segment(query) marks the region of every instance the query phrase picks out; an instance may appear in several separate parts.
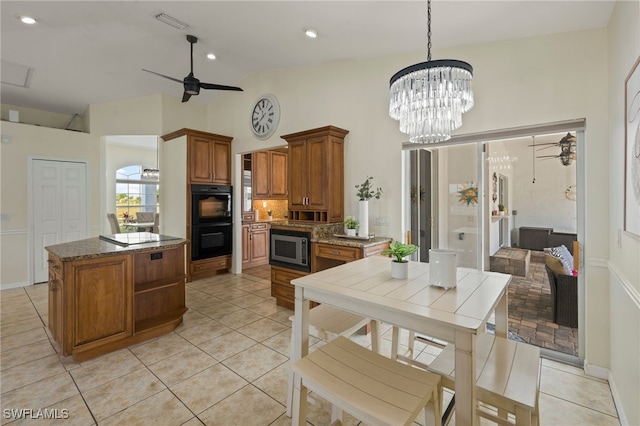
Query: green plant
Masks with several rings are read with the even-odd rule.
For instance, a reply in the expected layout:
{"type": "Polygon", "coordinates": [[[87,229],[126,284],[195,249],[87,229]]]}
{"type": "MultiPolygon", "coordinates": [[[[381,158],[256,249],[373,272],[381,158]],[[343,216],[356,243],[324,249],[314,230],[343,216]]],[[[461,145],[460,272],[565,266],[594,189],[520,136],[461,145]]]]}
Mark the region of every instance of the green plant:
{"type": "Polygon", "coordinates": [[[363,184],[355,185],[355,187],[357,190],[357,195],[360,201],[364,201],[369,200],[372,198],[380,199],[380,197],[383,191],[379,188],[373,189],[371,181],[372,181],[373,177],[367,177],[363,184]]]}
{"type": "Polygon", "coordinates": [[[271,210],[267,210],[267,212],[268,216],[272,216],[273,211],[271,210]]]}
{"type": "Polygon", "coordinates": [[[348,229],[358,229],[360,224],[359,225],[359,221],[353,217],[347,217],[344,222],[345,227],[348,229]]]}
{"type": "Polygon", "coordinates": [[[387,256],[395,256],[396,258],[393,262],[405,262],[403,259],[417,251],[419,247],[417,245],[401,243],[397,241],[391,243],[389,248],[382,251],[381,254],[387,256]]]}
{"type": "Polygon", "coordinates": [[[504,206],[505,208],[504,204],[498,204],[498,210],[500,211],[504,211],[504,206]]]}

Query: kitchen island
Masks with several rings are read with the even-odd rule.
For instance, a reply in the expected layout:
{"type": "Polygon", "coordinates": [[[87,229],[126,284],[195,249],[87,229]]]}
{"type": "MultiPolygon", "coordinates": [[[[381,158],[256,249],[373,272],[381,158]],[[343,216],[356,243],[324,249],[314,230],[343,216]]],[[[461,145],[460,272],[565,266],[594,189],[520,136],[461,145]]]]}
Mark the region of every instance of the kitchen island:
{"type": "Polygon", "coordinates": [[[48,326],[59,352],[80,362],[172,331],[179,325],[186,310],[185,301],[185,239],[146,233],[115,234],[115,236],[128,236],[122,241],[111,239],[112,235],[49,246],[45,248],[49,254],[49,301],[48,326]]]}

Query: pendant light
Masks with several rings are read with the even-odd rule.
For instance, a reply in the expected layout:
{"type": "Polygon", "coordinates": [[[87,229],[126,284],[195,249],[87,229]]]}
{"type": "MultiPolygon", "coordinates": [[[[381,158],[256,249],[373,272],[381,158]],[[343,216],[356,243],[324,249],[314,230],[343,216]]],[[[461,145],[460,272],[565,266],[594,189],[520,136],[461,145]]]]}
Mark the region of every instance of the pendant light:
{"type": "Polygon", "coordinates": [[[141,179],[144,180],[155,181],[159,181],[159,144],[158,139],[157,137],[156,144],[156,150],[157,158],[156,167],[155,169],[151,168],[147,168],[143,169],[143,174],[142,172],[141,179]]]}
{"type": "Polygon", "coordinates": [[[427,0],[428,31],[428,52],[427,61],[410,66],[399,71],[390,79],[390,102],[389,113],[392,118],[400,121],[400,131],[409,135],[410,143],[431,143],[442,142],[450,139],[452,131],[460,127],[462,123],[461,114],[471,109],[474,103],[471,85],[473,69],[470,64],[457,60],[431,60],[431,0],[427,0]]]}

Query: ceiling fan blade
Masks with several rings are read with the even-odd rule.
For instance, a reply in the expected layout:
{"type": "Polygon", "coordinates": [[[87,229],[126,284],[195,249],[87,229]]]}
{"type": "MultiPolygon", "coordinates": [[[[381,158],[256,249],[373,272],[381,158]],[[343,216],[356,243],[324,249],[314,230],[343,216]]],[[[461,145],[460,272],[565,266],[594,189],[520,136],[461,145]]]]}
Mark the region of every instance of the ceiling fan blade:
{"type": "Polygon", "coordinates": [[[549,155],[545,156],[538,156],[535,158],[558,158],[561,156],[557,155],[549,155]]]}
{"type": "Polygon", "coordinates": [[[217,90],[238,91],[244,91],[241,88],[233,86],[228,86],[216,84],[206,83],[202,83],[203,82],[199,83],[200,88],[217,90]]]}
{"type": "Polygon", "coordinates": [[[183,103],[188,101],[190,99],[191,95],[190,93],[189,95],[189,93],[185,91],[183,94],[182,101],[183,103]]]}
{"type": "Polygon", "coordinates": [[[183,80],[181,80],[168,76],[152,71],[144,69],[142,69],[143,71],[151,73],[162,77],[179,83],[183,83],[183,80]]]}
{"type": "Polygon", "coordinates": [[[560,144],[556,142],[552,143],[540,143],[533,145],[527,145],[528,147],[537,146],[551,145],[555,145],[557,146],[560,144]]]}
{"type": "Polygon", "coordinates": [[[553,146],[546,146],[544,147],[540,147],[542,148],[535,150],[538,151],[544,150],[547,149],[555,147],[553,146]]]}

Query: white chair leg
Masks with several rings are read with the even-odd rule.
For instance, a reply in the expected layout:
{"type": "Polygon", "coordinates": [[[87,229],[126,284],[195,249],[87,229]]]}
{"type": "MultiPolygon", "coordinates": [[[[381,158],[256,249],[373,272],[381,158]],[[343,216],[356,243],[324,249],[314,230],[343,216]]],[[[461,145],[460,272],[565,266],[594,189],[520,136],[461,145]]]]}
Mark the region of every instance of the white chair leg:
{"type": "Polygon", "coordinates": [[[381,339],[379,321],[373,320],[370,322],[371,328],[371,334],[372,348],[373,352],[380,354],[380,340],[381,339]]]}
{"type": "Polygon", "coordinates": [[[343,412],[343,410],[339,408],[334,405],[332,405],[331,422],[332,426],[334,424],[342,424],[343,412]]]}
{"type": "Polygon", "coordinates": [[[399,329],[397,326],[393,326],[392,331],[392,345],[390,358],[394,360],[398,360],[399,335],[399,329]]]}
{"type": "Polygon", "coordinates": [[[409,349],[409,356],[412,360],[414,357],[415,335],[415,332],[412,330],[410,330],[409,333],[408,345],[409,349]]]}
{"type": "Polygon", "coordinates": [[[293,371],[289,367],[288,379],[287,396],[286,413],[287,417],[291,417],[292,413],[293,391],[293,379],[294,379],[293,375],[293,371]]]}

